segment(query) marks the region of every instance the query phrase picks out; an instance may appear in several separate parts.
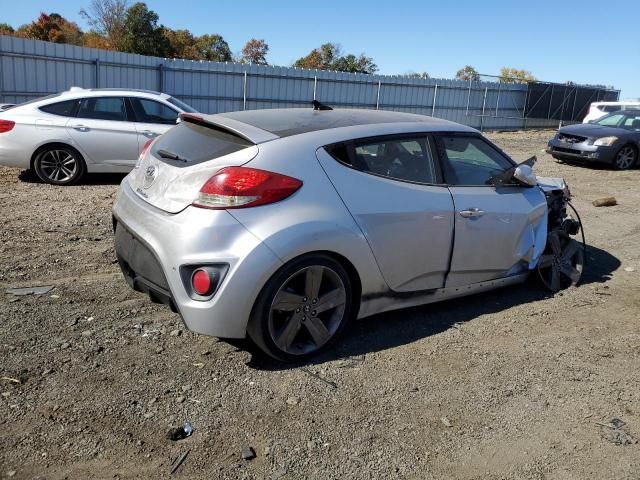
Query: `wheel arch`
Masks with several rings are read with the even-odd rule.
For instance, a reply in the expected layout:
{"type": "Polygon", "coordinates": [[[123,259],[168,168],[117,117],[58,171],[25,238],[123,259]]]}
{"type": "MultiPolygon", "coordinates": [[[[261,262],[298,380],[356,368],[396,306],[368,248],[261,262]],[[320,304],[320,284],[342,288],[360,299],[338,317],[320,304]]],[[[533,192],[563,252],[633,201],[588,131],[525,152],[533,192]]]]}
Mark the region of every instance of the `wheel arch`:
{"type": "Polygon", "coordinates": [[[60,141],[51,141],[38,146],[35,150],[31,156],[30,161],[30,169],[34,169],[34,162],[38,155],[49,148],[56,147],[62,147],[70,149],[74,151],[79,157],[79,159],[83,162],[85,170],[87,166],[86,161],[84,157],[80,151],[76,148],[68,143],[60,141]]]}

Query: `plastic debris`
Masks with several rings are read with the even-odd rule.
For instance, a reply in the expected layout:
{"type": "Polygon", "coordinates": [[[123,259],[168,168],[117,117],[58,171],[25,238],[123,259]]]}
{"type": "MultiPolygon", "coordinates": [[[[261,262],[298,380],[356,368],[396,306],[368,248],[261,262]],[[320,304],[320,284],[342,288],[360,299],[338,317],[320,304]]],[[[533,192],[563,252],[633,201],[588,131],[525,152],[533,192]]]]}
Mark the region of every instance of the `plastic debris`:
{"type": "Polygon", "coordinates": [[[35,287],[13,288],[6,289],[5,291],[7,294],[11,294],[15,296],[38,295],[46,294],[54,288],[53,286],[37,286],[35,287]]]}
{"type": "Polygon", "coordinates": [[[192,435],[193,431],[193,426],[188,420],[182,427],[172,428],[167,432],[167,438],[172,441],[178,441],[186,438],[192,435]]]}
{"type": "Polygon", "coordinates": [[[256,456],[255,450],[252,447],[248,446],[243,446],[241,451],[242,459],[247,460],[251,460],[255,458],[256,456]]]}

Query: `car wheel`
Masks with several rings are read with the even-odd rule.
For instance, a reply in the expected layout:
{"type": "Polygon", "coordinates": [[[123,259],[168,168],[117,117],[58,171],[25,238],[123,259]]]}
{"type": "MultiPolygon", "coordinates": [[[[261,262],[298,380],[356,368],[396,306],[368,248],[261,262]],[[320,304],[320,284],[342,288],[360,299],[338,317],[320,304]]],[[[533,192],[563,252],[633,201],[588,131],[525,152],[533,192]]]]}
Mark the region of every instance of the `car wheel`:
{"type": "Polygon", "coordinates": [[[625,170],[631,168],[636,165],[638,152],[633,146],[629,145],[625,145],[617,152],[614,158],[613,165],[615,169],[620,170],[625,170]]]}
{"type": "Polygon", "coordinates": [[[353,308],[352,287],[348,274],[341,264],[329,256],[318,254],[314,254],[301,257],[289,263],[279,270],[265,285],[254,306],[248,327],[249,336],[258,347],[271,357],[284,362],[292,362],[303,361],[325,349],[343,332],[350,320],[353,308]]]}
{"type": "Polygon", "coordinates": [[[546,251],[539,259],[537,267],[540,279],[545,286],[553,292],[557,292],[562,289],[577,285],[581,278],[584,264],[584,249],[582,245],[572,238],[565,231],[553,231],[548,234],[546,251]]]}
{"type": "Polygon", "coordinates": [[[70,185],[76,183],[81,179],[85,172],[85,166],[83,158],[76,150],[69,147],[55,145],[47,148],[38,153],[34,161],[34,168],[37,175],[43,182],[55,185],[70,185]]]}

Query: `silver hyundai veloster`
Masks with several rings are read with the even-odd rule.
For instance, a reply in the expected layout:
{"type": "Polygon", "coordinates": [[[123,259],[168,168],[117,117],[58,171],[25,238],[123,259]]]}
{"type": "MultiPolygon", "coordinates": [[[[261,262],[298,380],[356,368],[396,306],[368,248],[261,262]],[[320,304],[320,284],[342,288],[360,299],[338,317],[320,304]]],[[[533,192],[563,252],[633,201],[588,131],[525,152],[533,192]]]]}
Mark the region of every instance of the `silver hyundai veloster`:
{"type": "Polygon", "coordinates": [[[191,331],[226,338],[247,337],[268,354],[282,361],[303,360],[332,344],[353,318],[475,293],[522,282],[534,269],[553,292],[579,281],[583,263],[583,246],[573,239],[581,225],[568,214],[569,190],[561,179],[536,179],[528,162],[520,166],[473,128],[425,116],[380,111],[309,108],[234,112],[214,115],[183,114],[181,123],[146,145],[134,170],[123,180],[113,209],[117,258],[129,285],[177,311],[191,331]]]}

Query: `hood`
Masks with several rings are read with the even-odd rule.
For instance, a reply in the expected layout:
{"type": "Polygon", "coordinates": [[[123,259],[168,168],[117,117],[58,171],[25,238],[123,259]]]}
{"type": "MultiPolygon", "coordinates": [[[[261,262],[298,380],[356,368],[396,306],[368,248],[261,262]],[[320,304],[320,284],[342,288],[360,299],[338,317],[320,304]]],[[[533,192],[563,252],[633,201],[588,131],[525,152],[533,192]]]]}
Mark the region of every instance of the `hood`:
{"type": "Polygon", "coordinates": [[[574,125],[564,126],[559,129],[559,133],[574,135],[593,138],[598,138],[610,136],[622,136],[630,133],[630,131],[625,129],[614,127],[604,126],[592,124],[576,124],[574,125]]]}

